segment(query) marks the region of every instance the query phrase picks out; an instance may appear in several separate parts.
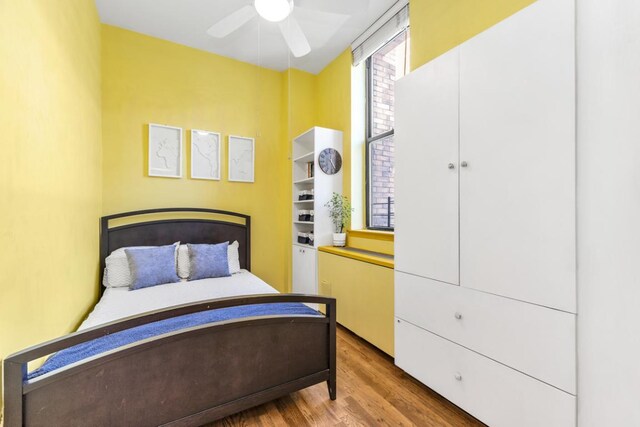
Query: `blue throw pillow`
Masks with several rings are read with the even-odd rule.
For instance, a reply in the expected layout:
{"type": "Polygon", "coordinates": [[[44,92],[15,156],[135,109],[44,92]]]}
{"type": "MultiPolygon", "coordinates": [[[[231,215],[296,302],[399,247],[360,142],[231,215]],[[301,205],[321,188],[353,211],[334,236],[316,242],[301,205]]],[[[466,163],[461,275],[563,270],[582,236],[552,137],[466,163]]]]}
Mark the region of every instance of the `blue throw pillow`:
{"type": "Polygon", "coordinates": [[[178,282],[180,279],[177,274],[176,267],[176,245],[163,246],[146,248],[129,248],[125,250],[131,274],[132,282],[130,289],[134,290],[164,284],[178,282]]]}
{"type": "Polygon", "coordinates": [[[188,280],[196,280],[208,278],[226,277],[230,276],[228,260],[228,242],[213,245],[207,244],[187,244],[189,253],[191,272],[188,280]]]}

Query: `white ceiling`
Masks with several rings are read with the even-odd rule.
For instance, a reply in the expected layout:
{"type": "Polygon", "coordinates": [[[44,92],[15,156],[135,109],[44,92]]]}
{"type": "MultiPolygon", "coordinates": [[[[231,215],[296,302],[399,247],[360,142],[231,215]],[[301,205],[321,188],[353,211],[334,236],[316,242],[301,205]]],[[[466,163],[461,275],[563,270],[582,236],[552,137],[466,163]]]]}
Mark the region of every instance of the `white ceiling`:
{"type": "Polygon", "coordinates": [[[312,49],[311,53],[301,58],[295,58],[291,55],[277,25],[257,17],[224,39],[217,39],[207,35],[206,30],[219,20],[248,4],[253,4],[253,0],[96,0],[101,22],[246,62],[281,71],[291,67],[317,74],[343,51],[380,16],[394,4],[397,0],[294,0],[295,7],[293,12],[308,40],[312,49]]]}

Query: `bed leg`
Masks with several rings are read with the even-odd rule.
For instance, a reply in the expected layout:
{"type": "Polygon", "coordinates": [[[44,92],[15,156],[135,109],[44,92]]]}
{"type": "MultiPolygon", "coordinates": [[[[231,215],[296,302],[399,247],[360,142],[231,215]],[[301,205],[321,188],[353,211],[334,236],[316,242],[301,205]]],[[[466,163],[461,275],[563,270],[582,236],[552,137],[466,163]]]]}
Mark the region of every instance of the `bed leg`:
{"type": "Polygon", "coordinates": [[[23,425],[23,382],[27,375],[27,368],[26,363],[20,363],[5,359],[4,364],[4,427],[19,427],[23,425]]]}
{"type": "Polygon", "coordinates": [[[332,379],[327,381],[328,390],[329,394],[331,400],[336,400],[336,382],[335,378],[332,379]]]}
{"type": "Polygon", "coordinates": [[[330,320],[329,339],[329,368],[330,372],[329,379],[327,382],[329,394],[331,400],[336,400],[337,394],[337,365],[336,361],[337,345],[337,339],[336,335],[337,325],[337,309],[336,305],[337,303],[335,299],[334,299],[325,307],[330,320]]]}

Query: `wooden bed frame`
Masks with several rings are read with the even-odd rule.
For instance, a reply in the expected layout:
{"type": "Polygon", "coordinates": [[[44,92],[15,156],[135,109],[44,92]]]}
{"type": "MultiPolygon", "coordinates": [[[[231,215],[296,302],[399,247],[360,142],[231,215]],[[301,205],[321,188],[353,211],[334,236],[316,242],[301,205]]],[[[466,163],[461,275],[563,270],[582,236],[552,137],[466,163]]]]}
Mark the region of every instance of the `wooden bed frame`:
{"type": "MultiPolygon", "coordinates": [[[[204,424],[321,382],[327,382],[331,400],[336,399],[336,299],[309,295],[271,294],[209,300],[146,313],[81,331],[32,347],[7,357],[4,361],[5,427],[50,425],[79,426],[195,426],[204,424]],[[164,334],[112,350],[27,381],[27,363],[60,350],[109,334],[144,324],[191,313],[243,305],[286,302],[325,304],[325,316],[291,316],[279,315],[243,318],[192,327],[164,334]]],[[[126,246],[163,245],[179,241],[193,243],[214,243],[239,240],[241,267],[250,268],[250,216],[211,209],[172,208],[131,212],[103,217],[101,221],[100,265],[104,267],[105,257],[114,250],[126,246]],[[109,227],[109,221],[121,218],[177,212],[191,212],[229,216],[242,219],[244,223],[203,219],[166,219],[109,227]]]]}

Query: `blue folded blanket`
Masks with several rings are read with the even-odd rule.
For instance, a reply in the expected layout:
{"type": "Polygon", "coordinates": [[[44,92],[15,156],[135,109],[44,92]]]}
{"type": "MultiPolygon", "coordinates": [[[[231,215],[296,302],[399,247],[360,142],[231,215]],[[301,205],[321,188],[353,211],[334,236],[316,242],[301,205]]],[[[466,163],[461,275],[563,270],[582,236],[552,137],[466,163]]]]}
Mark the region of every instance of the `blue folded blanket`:
{"type": "Polygon", "coordinates": [[[65,366],[104,352],[141,340],[177,330],[210,323],[247,317],[277,315],[320,315],[318,312],[301,303],[270,303],[226,308],[188,314],[135,327],[108,335],[61,350],[49,358],[40,368],[36,369],[28,374],[29,380],[65,366]]]}

